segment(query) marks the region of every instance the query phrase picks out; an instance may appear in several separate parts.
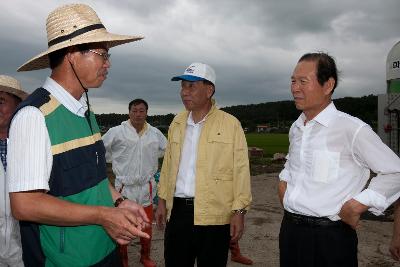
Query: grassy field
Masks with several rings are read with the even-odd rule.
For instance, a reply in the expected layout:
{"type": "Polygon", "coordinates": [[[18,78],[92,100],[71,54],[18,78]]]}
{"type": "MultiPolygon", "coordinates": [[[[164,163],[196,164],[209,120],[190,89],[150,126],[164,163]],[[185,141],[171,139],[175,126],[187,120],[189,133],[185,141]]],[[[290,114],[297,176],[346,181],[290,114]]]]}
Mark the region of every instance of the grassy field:
{"type": "Polygon", "coordinates": [[[264,149],[264,157],[272,157],[273,154],[279,152],[283,153],[287,153],[289,144],[288,138],[288,134],[263,133],[262,134],[254,133],[250,133],[246,135],[247,143],[249,147],[258,147],[264,149]]]}

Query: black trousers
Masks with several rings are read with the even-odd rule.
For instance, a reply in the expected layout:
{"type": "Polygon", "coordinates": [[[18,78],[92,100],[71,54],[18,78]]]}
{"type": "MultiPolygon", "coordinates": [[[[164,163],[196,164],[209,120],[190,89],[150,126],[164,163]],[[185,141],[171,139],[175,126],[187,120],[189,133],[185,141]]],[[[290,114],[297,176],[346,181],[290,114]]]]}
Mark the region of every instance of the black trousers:
{"type": "Polygon", "coordinates": [[[338,221],[337,224],[328,225],[323,223],[313,223],[312,217],[307,217],[305,221],[291,219],[286,211],[282,221],[279,237],[280,261],[280,267],[353,267],[358,266],[357,253],[357,247],[358,241],[356,231],[346,224],[338,221]]]}
{"type": "Polygon", "coordinates": [[[175,197],[170,219],[166,226],[164,244],[165,267],[193,267],[196,259],[198,267],[225,267],[227,263],[227,259],[230,239],[230,225],[220,225],[200,226],[194,225],[194,210],[193,201],[188,201],[175,197]]]}

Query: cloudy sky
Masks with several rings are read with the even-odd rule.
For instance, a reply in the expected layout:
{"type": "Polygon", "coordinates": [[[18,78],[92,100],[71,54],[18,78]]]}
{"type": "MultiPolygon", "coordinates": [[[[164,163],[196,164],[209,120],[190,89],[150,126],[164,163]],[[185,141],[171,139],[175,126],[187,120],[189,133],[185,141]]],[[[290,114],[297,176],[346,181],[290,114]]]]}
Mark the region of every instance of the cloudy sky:
{"type": "MultiPolygon", "coordinates": [[[[115,33],[145,35],[145,40],[124,45],[111,49],[112,65],[108,78],[101,88],[89,90],[89,94],[96,113],[127,113],[127,103],[133,98],[143,98],[149,102],[151,115],[157,114],[176,113],[182,109],[179,94],[179,83],[169,81],[172,76],[182,73],[191,62],[204,62],[213,66],[217,74],[216,97],[220,107],[291,99],[289,88],[291,73],[299,57],[305,52],[324,51],[334,56],[342,75],[339,87],[335,91],[335,97],[386,93],[385,70],[386,58],[389,51],[400,39],[400,0],[246,0],[154,0],[150,1],[138,0],[99,0],[94,1],[80,1],[93,7],[108,30],[115,33]]],[[[0,73],[15,76],[29,92],[42,85],[43,81],[49,74],[49,70],[16,73],[16,69],[27,60],[45,50],[47,45],[45,23],[48,13],[59,6],[73,1],[39,0],[2,1],[0,21],[0,48],[1,56],[0,73]]]]}

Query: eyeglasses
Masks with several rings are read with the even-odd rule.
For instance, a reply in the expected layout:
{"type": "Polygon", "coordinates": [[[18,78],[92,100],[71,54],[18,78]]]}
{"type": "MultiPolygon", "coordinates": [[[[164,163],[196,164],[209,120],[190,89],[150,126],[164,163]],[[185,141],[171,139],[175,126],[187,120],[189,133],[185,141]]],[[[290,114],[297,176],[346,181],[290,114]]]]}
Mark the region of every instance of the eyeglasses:
{"type": "Polygon", "coordinates": [[[110,60],[110,58],[111,54],[107,53],[107,51],[103,53],[101,53],[97,51],[91,49],[87,50],[89,51],[103,57],[104,62],[105,61],[110,60]]]}

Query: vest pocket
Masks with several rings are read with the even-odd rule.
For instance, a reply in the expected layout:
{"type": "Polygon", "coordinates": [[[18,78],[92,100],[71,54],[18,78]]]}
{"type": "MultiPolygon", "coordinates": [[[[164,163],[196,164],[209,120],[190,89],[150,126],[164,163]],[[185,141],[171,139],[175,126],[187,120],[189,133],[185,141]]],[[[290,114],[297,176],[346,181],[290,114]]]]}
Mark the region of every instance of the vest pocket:
{"type": "Polygon", "coordinates": [[[77,149],[73,151],[59,155],[53,156],[53,166],[59,166],[59,168],[53,168],[49,182],[50,190],[50,194],[58,197],[61,196],[63,197],[76,194],[92,187],[102,180],[106,178],[106,174],[100,176],[99,174],[96,155],[94,151],[84,151],[81,149],[77,149]]]}

